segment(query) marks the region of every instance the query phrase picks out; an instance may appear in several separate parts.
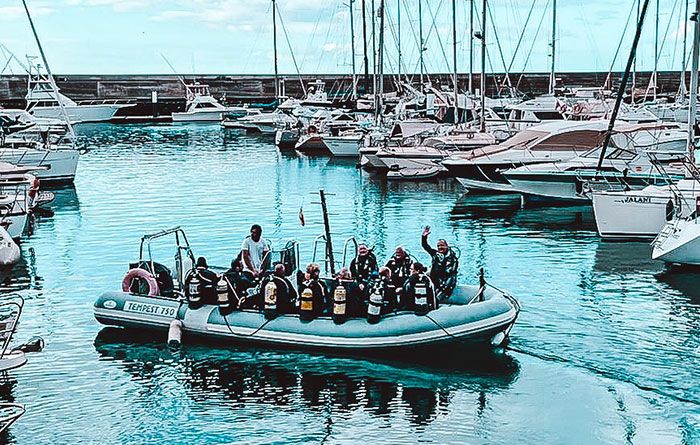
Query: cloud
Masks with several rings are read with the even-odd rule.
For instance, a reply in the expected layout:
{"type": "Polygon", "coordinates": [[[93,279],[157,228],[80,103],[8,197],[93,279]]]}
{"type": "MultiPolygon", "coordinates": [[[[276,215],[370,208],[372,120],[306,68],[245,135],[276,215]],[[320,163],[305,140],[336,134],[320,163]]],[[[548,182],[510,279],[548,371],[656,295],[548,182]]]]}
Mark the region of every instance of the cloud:
{"type": "MultiPolygon", "coordinates": [[[[25,9],[21,6],[5,6],[0,8],[0,20],[17,20],[25,16],[25,9]]],[[[31,14],[33,18],[42,16],[46,16],[51,14],[56,11],[49,6],[39,5],[33,5],[29,9],[31,14]]]]}

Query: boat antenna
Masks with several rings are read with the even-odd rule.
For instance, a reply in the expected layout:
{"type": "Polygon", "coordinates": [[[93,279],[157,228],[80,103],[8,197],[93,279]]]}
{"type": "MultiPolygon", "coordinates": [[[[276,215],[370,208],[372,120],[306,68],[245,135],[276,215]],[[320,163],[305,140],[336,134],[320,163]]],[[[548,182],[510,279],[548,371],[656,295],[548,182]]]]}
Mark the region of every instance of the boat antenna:
{"type": "Polygon", "coordinates": [[[628,59],[623,77],[618,89],[615,105],[612,111],[607,131],[606,131],[604,140],[597,166],[595,176],[597,177],[601,169],[604,157],[611,138],[612,133],[619,110],[630,74],[633,62],[635,58],[636,52],[648,6],[650,0],[644,0],[633,42],[628,59]]]}
{"type": "Polygon", "coordinates": [[[170,62],[163,53],[160,53],[161,56],[166,63],[184,86],[188,89],[189,89],[189,87],[185,81],[185,79],[181,76],[170,62]]]}
{"type": "Polygon", "coordinates": [[[75,132],[65,109],[64,103],[60,100],[59,91],[51,71],[36,30],[27,5],[26,0],[22,0],[25,11],[38,47],[45,67],[46,68],[51,86],[55,95],[63,116],[66,122],[72,140],[75,141],[75,132]]]}
{"type": "Polygon", "coordinates": [[[329,222],[329,218],[326,201],[326,197],[325,193],[322,188],[319,192],[324,224],[326,240],[326,253],[327,259],[330,263],[330,267],[331,275],[335,277],[335,265],[333,249],[330,226],[329,222]]]}

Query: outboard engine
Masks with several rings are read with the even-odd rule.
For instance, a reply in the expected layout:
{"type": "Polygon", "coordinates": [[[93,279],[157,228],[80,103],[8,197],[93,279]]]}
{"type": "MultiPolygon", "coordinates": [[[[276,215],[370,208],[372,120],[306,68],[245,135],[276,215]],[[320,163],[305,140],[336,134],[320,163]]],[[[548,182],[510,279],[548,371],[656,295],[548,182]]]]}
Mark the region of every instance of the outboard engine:
{"type": "Polygon", "coordinates": [[[273,279],[269,279],[271,280],[265,285],[264,290],[264,314],[266,319],[270,320],[276,318],[278,314],[277,311],[277,287],[273,279]]]}
{"type": "Polygon", "coordinates": [[[299,309],[300,319],[304,321],[311,321],[314,317],[314,297],[312,289],[309,287],[305,287],[300,296],[300,305],[299,309]]]}
{"type": "Polygon", "coordinates": [[[368,322],[374,324],[379,322],[381,314],[381,310],[383,305],[383,298],[380,287],[376,287],[369,297],[367,318],[368,322]]]}
{"type": "Polygon", "coordinates": [[[339,284],[334,290],[333,301],[333,320],[335,324],[341,324],[345,322],[346,318],[346,300],[347,292],[343,284],[339,284]]]}

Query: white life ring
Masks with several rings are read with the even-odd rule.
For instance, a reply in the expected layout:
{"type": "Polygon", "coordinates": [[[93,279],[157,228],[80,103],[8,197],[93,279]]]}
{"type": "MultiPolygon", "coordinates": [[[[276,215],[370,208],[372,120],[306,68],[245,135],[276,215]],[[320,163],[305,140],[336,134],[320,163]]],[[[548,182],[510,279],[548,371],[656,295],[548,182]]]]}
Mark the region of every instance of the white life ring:
{"type": "Polygon", "coordinates": [[[143,269],[139,268],[135,268],[128,271],[124,277],[122,283],[122,292],[130,292],[131,284],[135,278],[139,278],[145,280],[148,285],[149,289],[148,296],[155,296],[159,294],[159,288],[158,284],[154,275],[143,269]]]}

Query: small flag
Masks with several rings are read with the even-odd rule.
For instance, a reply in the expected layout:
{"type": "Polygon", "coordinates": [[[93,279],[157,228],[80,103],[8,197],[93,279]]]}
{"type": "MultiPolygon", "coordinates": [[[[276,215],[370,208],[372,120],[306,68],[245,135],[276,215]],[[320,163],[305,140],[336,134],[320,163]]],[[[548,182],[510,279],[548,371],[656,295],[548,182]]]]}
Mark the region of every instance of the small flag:
{"type": "Polygon", "coordinates": [[[300,207],[299,213],[298,215],[301,226],[305,226],[305,220],[303,212],[303,207],[300,207]]]}

